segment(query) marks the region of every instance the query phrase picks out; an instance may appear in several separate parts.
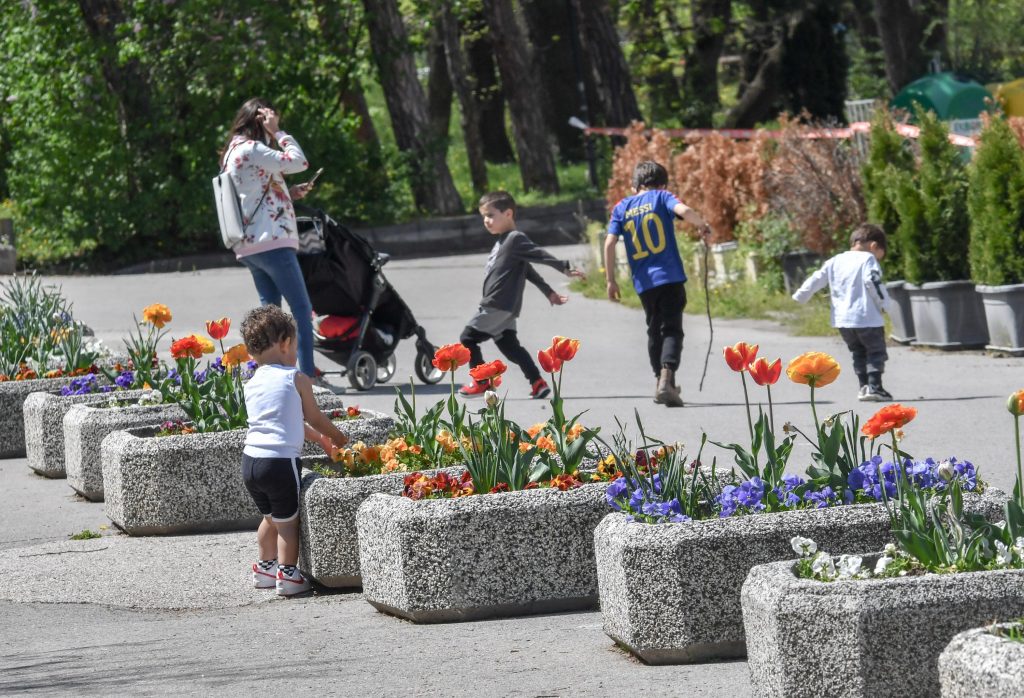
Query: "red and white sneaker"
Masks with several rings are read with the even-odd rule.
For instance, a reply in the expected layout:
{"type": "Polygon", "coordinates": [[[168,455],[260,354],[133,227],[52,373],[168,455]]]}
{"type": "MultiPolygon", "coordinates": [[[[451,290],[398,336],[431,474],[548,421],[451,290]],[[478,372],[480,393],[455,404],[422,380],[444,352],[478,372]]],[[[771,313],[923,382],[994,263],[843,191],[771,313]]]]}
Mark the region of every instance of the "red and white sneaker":
{"type": "Polygon", "coordinates": [[[486,381],[480,382],[474,381],[463,386],[459,390],[459,394],[466,397],[473,397],[482,396],[488,389],[488,384],[486,381]]]}
{"type": "Polygon", "coordinates": [[[311,589],[311,584],[297,568],[291,575],[286,574],[279,567],[276,578],[276,591],[279,596],[292,596],[306,592],[311,589]]]}
{"type": "Polygon", "coordinates": [[[259,589],[268,589],[275,588],[276,584],[276,564],[272,565],[269,569],[265,570],[257,563],[253,563],[252,567],[254,588],[259,589]]]}
{"type": "Polygon", "coordinates": [[[530,399],[541,399],[547,397],[550,393],[550,387],[543,378],[539,378],[531,385],[530,399]]]}

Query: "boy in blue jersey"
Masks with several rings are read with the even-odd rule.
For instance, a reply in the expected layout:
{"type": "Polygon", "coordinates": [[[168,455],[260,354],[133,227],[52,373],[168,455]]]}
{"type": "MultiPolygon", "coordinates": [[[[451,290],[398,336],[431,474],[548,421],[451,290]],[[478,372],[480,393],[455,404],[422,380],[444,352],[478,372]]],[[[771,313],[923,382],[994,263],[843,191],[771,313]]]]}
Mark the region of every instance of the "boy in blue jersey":
{"type": "Polygon", "coordinates": [[[668,176],[664,167],[654,161],[643,161],[635,167],[632,178],[634,196],[624,198],[615,206],[611,215],[604,250],[608,298],[618,302],[620,294],[615,278],[615,251],[618,237],[623,235],[634,285],[644,309],[647,326],[649,359],[656,378],[655,403],[679,408],[684,403],[674,377],[679,365],[683,339],[682,314],[686,304],[685,275],[674,233],[674,219],[678,217],[697,226],[705,237],[710,236],[711,228],[699,213],[682,203],[664,188],[668,183],[668,176]]]}

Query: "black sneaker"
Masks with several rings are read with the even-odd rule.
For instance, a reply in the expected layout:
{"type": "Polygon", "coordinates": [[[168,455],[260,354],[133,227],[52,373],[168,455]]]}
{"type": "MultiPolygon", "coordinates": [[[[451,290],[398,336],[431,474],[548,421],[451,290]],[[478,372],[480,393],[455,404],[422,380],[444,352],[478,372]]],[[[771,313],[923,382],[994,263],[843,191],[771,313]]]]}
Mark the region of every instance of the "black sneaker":
{"type": "Polygon", "coordinates": [[[869,386],[864,387],[858,397],[859,401],[876,402],[892,402],[893,396],[881,386],[869,386]]]}

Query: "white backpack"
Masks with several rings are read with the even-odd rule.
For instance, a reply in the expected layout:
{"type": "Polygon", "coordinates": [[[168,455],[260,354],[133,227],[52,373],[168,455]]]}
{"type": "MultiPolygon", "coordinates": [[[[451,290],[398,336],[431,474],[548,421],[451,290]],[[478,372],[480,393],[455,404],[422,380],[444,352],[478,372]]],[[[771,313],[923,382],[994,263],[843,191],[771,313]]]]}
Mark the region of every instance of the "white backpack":
{"type": "Polygon", "coordinates": [[[212,180],[216,207],[223,244],[229,249],[233,249],[236,245],[244,239],[245,231],[262,204],[269,190],[269,183],[257,205],[248,219],[248,223],[243,223],[244,218],[238,194],[234,182],[226,168],[230,149],[224,158],[224,167],[219,175],[212,180]]]}

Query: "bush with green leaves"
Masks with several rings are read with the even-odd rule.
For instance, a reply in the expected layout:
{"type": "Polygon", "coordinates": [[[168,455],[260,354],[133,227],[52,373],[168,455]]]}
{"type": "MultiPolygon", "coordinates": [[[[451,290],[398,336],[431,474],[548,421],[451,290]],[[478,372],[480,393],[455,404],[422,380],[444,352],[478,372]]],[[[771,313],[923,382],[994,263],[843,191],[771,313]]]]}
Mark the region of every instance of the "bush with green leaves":
{"type": "Polygon", "coordinates": [[[918,144],[920,151],[917,170],[913,174],[893,173],[892,184],[895,188],[895,209],[900,221],[897,234],[903,247],[903,276],[910,283],[919,284],[924,282],[962,280],[970,277],[968,254],[970,228],[967,207],[968,182],[966,168],[958,148],[949,141],[947,127],[933,113],[919,110],[917,116],[921,129],[918,144]]]}
{"type": "Polygon", "coordinates": [[[878,109],[872,121],[868,156],[861,169],[863,188],[869,221],[882,227],[888,238],[885,266],[893,271],[889,274],[895,278],[902,276],[903,261],[902,244],[899,233],[900,219],[894,198],[895,184],[900,176],[908,176],[915,171],[913,151],[907,139],[895,131],[891,114],[887,110],[878,109]]]}
{"type": "Polygon", "coordinates": [[[969,168],[970,186],[968,200],[970,219],[970,262],[972,279],[978,283],[990,285],[999,285],[1024,283],[1024,152],[1013,131],[1005,119],[997,117],[991,119],[983,131],[972,163],[969,168]]]}

